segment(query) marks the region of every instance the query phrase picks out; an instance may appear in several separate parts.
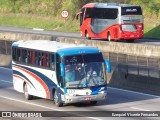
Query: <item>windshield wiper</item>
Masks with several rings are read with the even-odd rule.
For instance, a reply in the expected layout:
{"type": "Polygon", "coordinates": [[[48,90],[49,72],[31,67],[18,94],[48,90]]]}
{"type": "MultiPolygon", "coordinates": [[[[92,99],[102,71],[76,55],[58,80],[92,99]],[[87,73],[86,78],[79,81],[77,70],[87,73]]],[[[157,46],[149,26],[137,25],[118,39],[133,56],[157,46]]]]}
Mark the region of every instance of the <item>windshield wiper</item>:
{"type": "Polygon", "coordinates": [[[79,85],[80,86],[82,81],[85,77],[85,74],[83,74],[80,80],[80,81],[77,86],[79,89],[79,85]]]}

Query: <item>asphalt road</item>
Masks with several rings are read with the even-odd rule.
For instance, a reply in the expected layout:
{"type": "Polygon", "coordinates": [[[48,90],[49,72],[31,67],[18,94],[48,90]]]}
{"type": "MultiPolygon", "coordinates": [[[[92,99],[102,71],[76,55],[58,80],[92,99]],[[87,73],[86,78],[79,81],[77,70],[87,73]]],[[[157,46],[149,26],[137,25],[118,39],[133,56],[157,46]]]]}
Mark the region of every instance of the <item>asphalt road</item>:
{"type": "MultiPolygon", "coordinates": [[[[3,32],[11,32],[26,33],[35,34],[46,35],[57,36],[66,37],[81,38],[79,33],[75,33],[61,32],[54,31],[41,29],[37,28],[24,28],[10,27],[0,26],[0,31],[3,32]]],[[[145,38],[143,39],[134,40],[136,41],[133,43],[145,44],[152,45],[156,45],[160,46],[160,39],[145,38]]],[[[125,42],[124,40],[120,40],[122,41],[118,41],[121,42],[125,42]]],[[[98,40],[100,39],[96,39],[94,40],[98,40]]]]}
{"type": "MultiPolygon", "coordinates": [[[[23,94],[18,92],[13,89],[12,76],[12,70],[10,69],[4,68],[0,68],[0,111],[50,111],[54,113],[53,111],[57,112],[58,111],[60,112],[60,116],[57,116],[53,118],[49,117],[49,118],[40,118],[46,120],[51,119],[60,119],[71,120],[76,118],[78,120],[84,119],[91,120],[95,120],[116,119],[121,120],[128,119],[136,119],[133,117],[129,117],[125,118],[119,117],[108,117],[107,115],[108,113],[106,112],[106,116],[101,116],[97,114],[97,116],[93,111],[109,111],[107,112],[113,111],[111,112],[117,111],[121,112],[126,111],[133,111],[138,112],[138,111],[142,112],[155,111],[159,111],[160,101],[160,96],[156,96],[137,92],[114,88],[108,87],[108,97],[106,101],[102,101],[97,103],[99,104],[93,106],[88,103],[69,104],[59,108],[54,105],[53,101],[39,98],[36,98],[32,100],[28,101],[24,99],[24,95],[23,94]],[[61,113],[62,111],[66,113],[69,113],[69,116],[74,116],[72,117],[63,117],[61,113]],[[85,115],[83,114],[87,112],[85,111],[91,111],[95,115],[91,116],[85,115]],[[75,112],[71,112],[74,111],[80,111],[83,113],[75,112]],[[75,117],[77,116],[82,116],[80,117],[75,117]]],[[[160,118],[146,117],[142,117],[137,119],[145,119],[143,120],[150,119],[158,119],[160,118]]],[[[9,118],[11,119],[15,119],[17,120],[17,118],[9,118]]],[[[160,112],[159,115],[160,117],[160,112]]],[[[24,118],[27,119],[29,118],[24,118]]]]}

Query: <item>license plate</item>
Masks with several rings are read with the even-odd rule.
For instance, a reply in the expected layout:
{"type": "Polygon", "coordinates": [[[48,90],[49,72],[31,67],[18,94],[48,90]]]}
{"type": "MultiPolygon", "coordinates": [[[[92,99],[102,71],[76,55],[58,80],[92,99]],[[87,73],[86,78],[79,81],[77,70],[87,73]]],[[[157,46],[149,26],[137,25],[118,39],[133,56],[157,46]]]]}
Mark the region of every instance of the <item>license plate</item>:
{"type": "Polygon", "coordinates": [[[134,37],[134,35],[130,35],[130,37],[134,37]]]}
{"type": "Polygon", "coordinates": [[[85,98],[83,99],[87,101],[93,100],[89,97],[85,98]]]}

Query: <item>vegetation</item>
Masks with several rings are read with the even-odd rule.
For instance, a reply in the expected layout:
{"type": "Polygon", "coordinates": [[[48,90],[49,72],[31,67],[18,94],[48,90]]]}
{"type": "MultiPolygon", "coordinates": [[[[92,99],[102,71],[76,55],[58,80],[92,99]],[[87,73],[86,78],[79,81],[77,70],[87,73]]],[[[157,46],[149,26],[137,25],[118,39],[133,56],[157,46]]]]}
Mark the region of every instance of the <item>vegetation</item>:
{"type": "Polygon", "coordinates": [[[0,25],[7,26],[11,26],[26,27],[33,28],[33,27],[46,29],[51,30],[63,31],[72,32],[79,32],[79,22],[74,19],[75,15],[76,12],[80,11],[80,8],[85,4],[91,2],[117,2],[141,5],[143,9],[144,19],[145,36],[148,37],[156,37],[160,38],[160,8],[160,1],[158,0],[0,0],[0,25]],[[69,12],[69,17],[66,19],[62,18],[60,14],[61,14],[62,10],[68,10],[69,12]]]}

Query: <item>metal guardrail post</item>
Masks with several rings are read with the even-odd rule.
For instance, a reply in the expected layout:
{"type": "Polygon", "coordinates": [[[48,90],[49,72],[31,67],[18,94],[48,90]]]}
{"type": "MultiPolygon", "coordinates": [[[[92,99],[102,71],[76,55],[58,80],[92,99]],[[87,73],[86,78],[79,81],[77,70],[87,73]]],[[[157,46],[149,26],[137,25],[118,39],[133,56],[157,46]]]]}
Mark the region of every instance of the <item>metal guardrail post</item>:
{"type": "Polygon", "coordinates": [[[137,68],[138,76],[139,74],[139,67],[138,56],[136,56],[137,68]]]}
{"type": "Polygon", "coordinates": [[[128,54],[126,58],[126,65],[127,63],[126,67],[127,65],[127,69],[126,72],[127,70],[126,78],[128,75],[128,54]]]}
{"type": "Polygon", "coordinates": [[[149,78],[149,58],[147,58],[147,75],[149,78]]]}
{"type": "Polygon", "coordinates": [[[6,56],[8,52],[7,48],[8,50],[7,45],[7,41],[5,39],[5,46],[6,56]]]}
{"type": "Polygon", "coordinates": [[[159,79],[160,77],[160,57],[159,60],[159,69],[158,67],[159,75],[159,79]]]}

